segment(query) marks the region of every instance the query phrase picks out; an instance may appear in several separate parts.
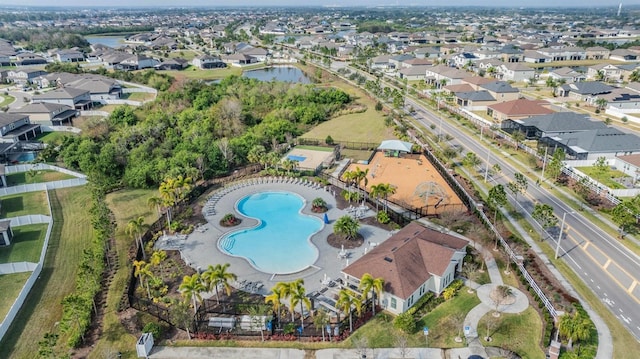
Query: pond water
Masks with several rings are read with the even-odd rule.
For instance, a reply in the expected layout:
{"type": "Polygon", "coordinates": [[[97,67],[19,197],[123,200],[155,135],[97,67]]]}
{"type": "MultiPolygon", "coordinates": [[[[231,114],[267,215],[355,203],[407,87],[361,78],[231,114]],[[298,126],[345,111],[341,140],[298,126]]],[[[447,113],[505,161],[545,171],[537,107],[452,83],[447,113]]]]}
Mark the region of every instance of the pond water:
{"type": "Polygon", "coordinates": [[[85,36],[85,39],[91,44],[102,44],[114,48],[124,45],[125,36],[85,36]]]}
{"type": "Polygon", "coordinates": [[[256,70],[245,71],[242,76],[255,79],[262,81],[276,81],[307,84],[311,83],[311,80],[299,69],[295,67],[285,66],[277,66],[279,67],[274,67],[256,70]]]}

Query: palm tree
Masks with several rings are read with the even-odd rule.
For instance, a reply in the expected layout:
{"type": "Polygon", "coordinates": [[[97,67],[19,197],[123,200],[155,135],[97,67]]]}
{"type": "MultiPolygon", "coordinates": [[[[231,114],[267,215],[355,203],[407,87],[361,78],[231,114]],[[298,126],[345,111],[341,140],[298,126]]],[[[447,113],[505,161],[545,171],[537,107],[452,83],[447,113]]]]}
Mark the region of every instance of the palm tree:
{"type": "MultiPolygon", "coordinates": [[[[162,250],[158,250],[153,252],[150,259],[150,263],[154,266],[156,266],[160,267],[160,272],[163,273],[163,268],[162,263],[166,260],[167,256],[166,252],[162,250]]],[[[161,276],[162,278],[162,273],[161,276]]]]}
{"type": "Polygon", "coordinates": [[[149,198],[148,197],[147,204],[150,209],[156,209],[159,215],[161,214],[161,210],[164,203],[163,199],[157,196],[153,196],[149,198]]]}
{"type": "Polygon", "coordinates": [[[300,304],[301,323],[301,327],[304,331],[304,318],[303,311],[305,305],[311,312],[311,303],[310,299],[306,295],[306,291],[304,287],[304,279],[299,279],[289,284],[290,288],[289,290],[290,298],[290,304],[293,309],[297,304],[300,304]]]}
{"type": "Polygon", "coordinates": [[[366,187],[368,184],[368,180],[367,176],[369,171],[369,169],[362,170],[358,167],[357,166],[354,172],[353,179],[358,189],[361,189],[366,195],[366,187]],[[364,188],[361,188],[361,184],[364,180],[364,188]]]}
{"type": "MultiPolygon", "coordinates": [[[[280,298],[283,299],[290,299],[291,295],[291,287],[290,283],[286,282],[278,282],[274,287],[272,290],[278,290],[280,294],[280,298]]],[[[294,315],[294,307],[290,305],[289,310],[291,314],[292,321],[294,321],[295,320],[294,315]]]]}
{"type": "Polygon", "coordinates": [[[353,330],[352,321],[352,307],[355,307],[359,313],[361,309],[361,302],[359,298],[353,295],[351,291],[345,288],[344,288],[338,293],[338,298],[336,302],[336,306],[347,315],[349,316],[350,334],[353,330]]]}
{"type": "Polygon", "coordinates": [[[225,265],[218,264],[214,266],[209,265],[206,271],[202,274],[202,278],[206,286],[208,291],[215,289],[217,303],[219,304],[219,297],[218,288],[221,284],[226,292],[228,297],[231,293],[231,286],[229,283],[229,281],[238,279],[234,273],[227,272],[227,268],[231,265],[228,263],[223,264],[225,265]]]}
{"type": "Polygon", "coordinates": [[[593,329],[593,324],[589,318],[581,314],[576,311],[573,315],[565,314],[559,317],[558,328],[560,334],[569,340],[567,346],[571,349],[574,341],[585,340],[589,338],[593,329]]]}
{"type": "Polygon", "coordinates": [[[383,189],[385,184],[381,183],[380,184],[372,185],[370,189],[370,196],[376,199],[376,213],[378,210],[378,201],[377,201],[379,198],[384,196],[384,194],[383,189]]]}
{"type": "Polygon", "coordinates": [[[148,227],[148,225],[144,223],[145,217],[141,216],[136,219],[133,219],[129,221],[125,230],[128,235],[132,236],[134,240],[138,241],[143,255],[143,259],[146,259],[146,256],[144,246],[141,235],[148,227]]]}
{"type": "Polygon", "coordinates": [[[320,308],[316,313],[313,320],[314,326],[316,330],[320,330],[322,333],[322,340],[324,343],[325,339],[325,326],[330,323],[330,318],[328,313],[324,308],[320,308]]]}
{"type": "Polygon", "coordinates": [[[519,145],[526,137],[524,132],[520,131],[516,131],[511,134],[512,139],[514,142],[514,147],[517,152],[519,145]]]}
{"type": "Polygon", "coordinates": [[[597,108],[600,112],[602,110],[607,106],[608,102],[605,98],[600,98],[600,97],[596,99],[595,103],[597,107],[597,108]]]}
{"type": "Polygon", "coordinates": [[[334,233],[340,235],[344,235],[347,240],[355,239],[359,228],[359,224],[353,217],[346,215],[339,218],[334,225],[334,233]]]}
{"type": "Polygon", "coordinates": [[[276,317],[280,320],[280,310],[282,305],[281,301],[283,298],[282,291],[283,293],[281,286],[276,285],[271,289],[272,293],[266,296],[265,299],[265,303],[271,303],[273,307],[274,312],[276,313],[276,317]]]}
{"type": "Polygon", "coordinates": [[[191,276],[184,276],[183,280],[179,287],[179,290],[184,298],[192,302],[194,310],[194,314],[198,313],[197,312],[197,306],[198,302],[202,301],[201,292],[207,291],[202,281],[199,274],[197,272],[191,276]]]}
{"type": "MultiPolygon", "coordinates": [[[[395,194],[397,190],[395,186],[391,184],[387,183],[381,183],[376,186],[379,187],[375,190],[380,193],[380,196],[384,198],[384,210],[386,213],[388,206],[388,202],[387,200],[389,195],[391,195],[395,194]]],[[[372,185],[372,189],[373,191],[373,187],[372,185]]]]}
{"type": "Polygon", "coordinates": [[[146,288],[149,299],[151,296],[150,291],[148,283],[148,280],[153,274],[150,269],[150,264],[145,262],[144,259],[140,261],[134,261],[133,264],[135,268],[134,276],[138,278],[140,284],[140,288],[146,288]]]}
{"type": "Polygon", "coordinates": [[[367,297],[369,292],[371,292],[372,298],[372,312],[375,317],[376,295],[380,298],[384,285],[384,279],[380,277],[374,278],[370,273],[364,273],[360,281],[359,289],[363,292],[363,302],[367,297]]]}

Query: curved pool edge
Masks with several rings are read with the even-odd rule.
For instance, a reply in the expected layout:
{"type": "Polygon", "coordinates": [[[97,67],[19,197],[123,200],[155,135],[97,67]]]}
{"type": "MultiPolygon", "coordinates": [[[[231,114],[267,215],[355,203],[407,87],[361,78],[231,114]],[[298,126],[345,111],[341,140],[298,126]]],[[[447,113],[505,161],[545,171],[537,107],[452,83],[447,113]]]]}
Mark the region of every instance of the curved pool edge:
{"type": "Polygon", "coordinates": [[[227,232],[218,238],[216,243],[216,247],[222,254],[246,260],[253,269],[262,273],[274,275],[290,275],[302,272],[312,267],[318,262],[320,255],[320,251],[317,245],[313,241],[313,237],[321,232],[325,229],[326,225],[322,219],[312,214],[303,213],[308,203],[307,199],[298,193],[285,190],[266,190],[264,191],[254,191],[244,195],[235,201],[234,206],[235,212],[245,218],[255,220],[256,224],[227,232]],[[302,205],[297,212],[301,216],[310,218],[320,223],[319,229],[307,236],[307,244],[314,252],[313,258],[310,263],[301,268],[290,271],[269,271],[258,267],[253,259],[247,256],[230,253],[225,249],[221,247],[221,242],[226,238],[238,233],[256,230],[262,225],[263,220],[246,214],[239,210],[239,203],[248,198],[254,195],[261,194],[267,194],[269,193],[284,194],[297,196],[302,201],[302,205]]]}

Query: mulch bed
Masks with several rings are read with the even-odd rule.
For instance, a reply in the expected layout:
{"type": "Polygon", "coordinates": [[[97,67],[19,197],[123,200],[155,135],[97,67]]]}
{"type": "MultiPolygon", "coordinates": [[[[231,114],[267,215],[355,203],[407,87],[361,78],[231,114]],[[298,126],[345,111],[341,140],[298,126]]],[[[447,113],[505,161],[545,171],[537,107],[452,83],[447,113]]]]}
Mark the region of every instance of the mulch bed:
{"type": "Polygon", "coordinates": [[[364,237],[360,234],[357,235],[357,238],[353,239],[346,239],[343,235],[338,235],[331,233],[327,238],[328,244],[335,248],[342,248],[343,245],[345,249],[352,249],[359,248],[364,242],[364,237]]]}

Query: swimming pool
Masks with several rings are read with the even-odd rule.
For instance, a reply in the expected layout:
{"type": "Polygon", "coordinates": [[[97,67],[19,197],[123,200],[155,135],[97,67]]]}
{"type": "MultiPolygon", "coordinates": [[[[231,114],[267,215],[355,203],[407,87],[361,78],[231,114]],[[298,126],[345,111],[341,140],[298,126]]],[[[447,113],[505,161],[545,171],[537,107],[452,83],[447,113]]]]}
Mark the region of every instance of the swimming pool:
{"type": "Polygon", "coordinates": [[[285,274],[298,272],[312,265],[317,260],[319,253],[317,248],[310,241],[311,236],[319,231],[325,224],[318,218],[302,214],[301,211],[305,204],[304,199],[298,195],[290,192],[262,192],[243,197],[236,204],[236,210],[244,216],[257,219],[260,223],[255,227],[233,232],[221,237],[218,243],[218,248],[224,253],[234,256],[243,257],[253,266],[260,271],[273,274],[285,274]]]}
{"type": "Polygon", "coordinates": [[[307,158],[303,156],[293,155],[289,155],[286,157],[290,160],[296,161],[299,162],[304,162],[306,159],[307,158]]]}

